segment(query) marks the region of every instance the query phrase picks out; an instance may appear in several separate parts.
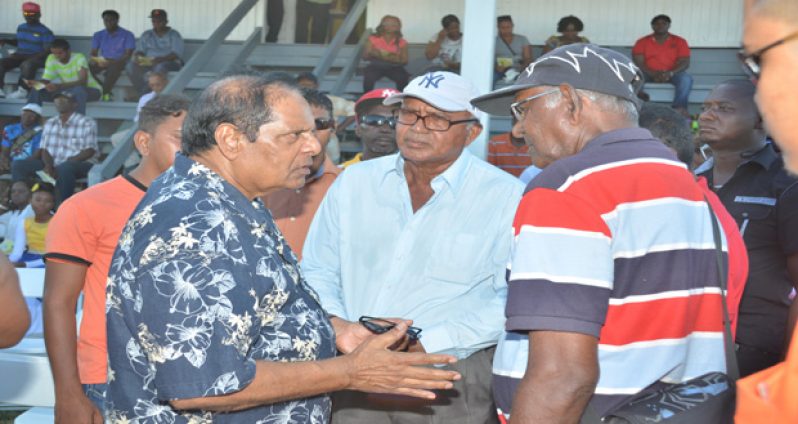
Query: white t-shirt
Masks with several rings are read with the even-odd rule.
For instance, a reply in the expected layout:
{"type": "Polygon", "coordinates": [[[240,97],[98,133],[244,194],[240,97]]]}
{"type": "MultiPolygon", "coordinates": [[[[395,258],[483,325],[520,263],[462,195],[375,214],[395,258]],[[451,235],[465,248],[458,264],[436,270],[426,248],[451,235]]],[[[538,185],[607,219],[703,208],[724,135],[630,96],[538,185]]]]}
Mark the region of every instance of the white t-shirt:
{"type": "MultiPolygon", "coordinates": [[[[444,61],[447,61],[456,63],[460,63],[461,59],[462,45],[462,36],[457,40],[451,40],[447,35],[442,42],[437,56],[432,61],[433,64],[444,65],[444,61]]],[[[438,37],[438,33],[435,33],[428,42],[434,43],[437,42],[438,37]]]]}

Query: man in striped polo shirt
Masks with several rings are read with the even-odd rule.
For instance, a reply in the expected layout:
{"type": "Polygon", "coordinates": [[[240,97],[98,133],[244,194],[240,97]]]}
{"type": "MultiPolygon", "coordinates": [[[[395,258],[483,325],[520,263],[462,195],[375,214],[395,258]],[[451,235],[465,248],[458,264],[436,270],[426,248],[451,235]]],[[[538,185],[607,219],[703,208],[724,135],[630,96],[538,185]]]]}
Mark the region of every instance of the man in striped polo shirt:
{"type": "Polygon", "coordinates": [[[515,243],[509,269],[506,332],[497,349],[493,369],[494,396],[501,413],[515,423],[559,422],[572,423],[604,416],[642,392],[724,369],[721,301],[711,220],[702,192],[687,169],[670,150],[637,125],[639,103],[635,93],[643,80],[631,60],[616,52],[590,44],[573,44],[553,50],[529,66],[514,85],[471,100],[475,106],[494,115],[514,114],[518,120],[512,131],[532,146],[534,165],[545,169],[530,184],[514,218],[515,243]]]}
{"type": "Polygon", "coordinates": [[[0,46],[11,44],[17,47],[14,53],[0,60],[0,98],[6,97],[4,89],[5,72],[20,67],[20,76],[17,91],[10,93],[8,97],[18,99],[27,97],[27,85],[25,81],[34,78],[38,69],[44,66],[49,50],[49,45],[54,41],[54,36],[51,30],[40,22],[41,14],[41,9],[39,5],[33,2],[26,2],[21,6],[25,22],[17,27],[16,39],[0,39],[0,46]]]}

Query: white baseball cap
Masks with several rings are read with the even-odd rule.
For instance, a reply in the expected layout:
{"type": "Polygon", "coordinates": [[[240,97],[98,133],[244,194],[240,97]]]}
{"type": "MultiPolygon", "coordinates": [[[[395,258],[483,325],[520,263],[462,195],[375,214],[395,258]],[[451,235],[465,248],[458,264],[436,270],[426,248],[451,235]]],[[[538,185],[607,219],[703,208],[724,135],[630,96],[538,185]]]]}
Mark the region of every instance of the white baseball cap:
{"type": "Polygon", "coordinates": [[[23,106],[21,110],[24,111],[30,111],[35,113],[40,116],[42,116],[42,109],[40,105],[33,103],[29,103],[24,106],[23,106]]]}
{"type": "Polygon", "coordinates": [[[471,99],[479,95],[473,84],[467,79],[455,73],[443,71],[433,71],[417,77],[410,81],[401,93],[393,94],[383,101],[384,106],[398,103],[408,96],[419,99],[438,109],[449,112],[467,111],[480,120],[484,114],[470,103],[471,99]]]}

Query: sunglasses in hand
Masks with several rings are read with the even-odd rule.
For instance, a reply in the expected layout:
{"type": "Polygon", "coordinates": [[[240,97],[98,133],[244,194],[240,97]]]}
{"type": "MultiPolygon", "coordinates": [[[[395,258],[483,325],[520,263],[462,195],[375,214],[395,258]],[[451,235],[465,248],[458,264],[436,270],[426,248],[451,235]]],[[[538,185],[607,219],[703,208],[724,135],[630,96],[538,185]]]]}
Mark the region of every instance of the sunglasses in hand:
{"type": "MultiPolygon", "coordinates": [[[[359,319],[359,323],[374,334],[382,334],[389,331],[396,326],[396,323],[380,318],[365,316],[361,316],[359,319]]],[[[407,330],[406,334],[411,341],[418,340],[422,331],[421,328],[410,326],[407,330]]]]}

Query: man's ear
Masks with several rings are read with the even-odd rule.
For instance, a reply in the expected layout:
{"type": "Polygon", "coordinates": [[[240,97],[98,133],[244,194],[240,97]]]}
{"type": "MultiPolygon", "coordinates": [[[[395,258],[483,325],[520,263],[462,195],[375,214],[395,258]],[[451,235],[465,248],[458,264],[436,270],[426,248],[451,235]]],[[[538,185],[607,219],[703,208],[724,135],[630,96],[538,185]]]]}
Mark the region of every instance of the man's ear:
{"type": "Polygon", "coordinates": [[[135,147],[143,158],[149,156],[150,152],[150,143],[152,139],[150,134],[142,130],[137,130],[134,135],[133,139],[135,147]]]}
{"type": "Polygon", "coordinates": [[[215,128],[214,135],[217,146],[222,155],[227,159],[231,161],[235,160],[244,151],[245,143],[249,142],[245,134],[242,133],[235,125],[228,123],[221,123],[215,128]]]}
{"type": "Polygon", "coordinates": [[[481,133],[483,129],[482,125],[478,122],[468,124],[468,131],[466,143],[466,146],[470,145],[481,133]]]}
{"type": "Polygon", "coordinates": [[[562,96],[562,98],[565,103],[564,107],[566,107],[569,114],[569,119],[573,122],[578,122],[581,116],[582,110],[582,99],[578,94],[574,87],[567,83],[563,83],[559,86],[562,96]]]}

